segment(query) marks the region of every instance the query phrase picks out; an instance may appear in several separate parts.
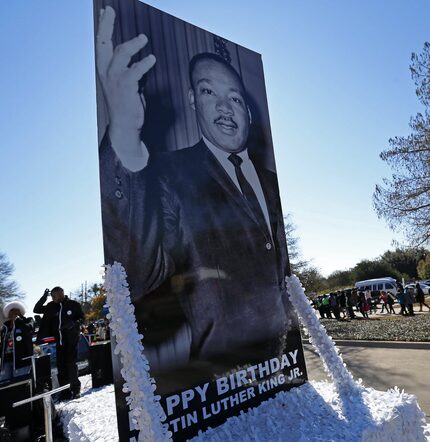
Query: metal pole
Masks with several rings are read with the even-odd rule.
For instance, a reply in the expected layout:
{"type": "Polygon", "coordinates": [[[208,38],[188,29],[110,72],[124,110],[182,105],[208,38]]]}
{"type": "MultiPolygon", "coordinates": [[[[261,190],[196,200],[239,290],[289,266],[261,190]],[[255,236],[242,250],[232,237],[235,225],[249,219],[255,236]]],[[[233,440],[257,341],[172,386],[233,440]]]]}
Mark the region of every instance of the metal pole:
{"type": "Polygon", "coordinates": [[[51,401],[51,397],[49,396],[44,396],[43,399],[44,411],[45,433],[45,441],[48,442],[53,442],[52,427],[52,418],[51,401]]]}
{"type": "Polygon", "coordinates": [[[52,429],[52,422],[51,399],[51,395],[70,388],[70,384],[67,384],[51,391],[40,394],[36,396],[13,403],[12,407],[14,408],[36,400],[43,399],[44,411],[45,434],[45,438],[46,442],[53,442],[52,429]]]}
{"type": "Polygon", "coordinates": [[[31,359],[32,369],[32,374],[34,385],[35,390],[36,388],[36,366],[35,359],[39,357],[38,355],[33,355],[28,357],[22,358],[23,360],[27,359],[31,359]]]}

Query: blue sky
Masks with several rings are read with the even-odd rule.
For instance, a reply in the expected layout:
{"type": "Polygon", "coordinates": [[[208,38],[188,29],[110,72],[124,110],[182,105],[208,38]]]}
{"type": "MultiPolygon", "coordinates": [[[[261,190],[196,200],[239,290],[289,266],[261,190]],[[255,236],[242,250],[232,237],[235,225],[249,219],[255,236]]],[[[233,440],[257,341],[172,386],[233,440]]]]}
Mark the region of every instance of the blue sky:
{"type": "MultiPolygon", "coordinates": [[[[409,117],[420,110],[408,69],[411,52],[419,52],[429,37],[430,2],[419,0],[413,2],[372,0],[246,1],[242,0],[209,2],[189,0],[160,0],[147,3],[258,52],[262,53],[283,210],[293,214],[304,257],[311,260],[326,275],[334,270],[349,268],[362,259],[376,257],[391,247],[391,240],[398,239],[374,213],[371,199],[374,188],[390,171],[379,158],[380,151],[386,148],[390,137],[407,134],[409,117]]],[[[103,258],[98,171],[92,5],[89,0],[77,0],[73,2],[23,0],[0,3],[0,51],[2,58],[0,73],[0,120],[2,172],[0,176],[1,215],[0,248],[16,266],[15,278],[27,296],[26,301],[30,308],[47,286],[62,285],[68,293],[84,282],[100,281],[103,258]]]]}

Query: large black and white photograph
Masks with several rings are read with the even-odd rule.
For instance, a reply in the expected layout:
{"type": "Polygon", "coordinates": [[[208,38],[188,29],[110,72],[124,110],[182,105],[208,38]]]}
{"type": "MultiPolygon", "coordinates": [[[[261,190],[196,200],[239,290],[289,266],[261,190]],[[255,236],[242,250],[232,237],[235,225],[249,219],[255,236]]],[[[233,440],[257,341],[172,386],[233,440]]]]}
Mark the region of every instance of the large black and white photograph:
{"type": "MultiPolygon", "coordinates": [[[[297,317],[287,295],[285,280],[290,271],[272,142],[261,55],[137,1],[94,1],[96,39],[97,101],[104,251],[106,264],[120,262],[126,271],[136,319],[149,363],[173,437],[178,440],[195,435],[199,429],[217,425],[227,418],[274,395],[278,391],[302,384],[307,379],[297,317]]],[[[121,375],[118,360],[115,374],[119,387],[121,375]]]]}
{"type": "Polygon", "coordinates": [[[1,88],[0,113],[2,144],[0,266],[0,442],[56,441],[81,442],[342,442],[375,441],[430,442],[430,53],[429,27],[430,1],[392,2],[361,0],[327,2],[311,1],[94,0],[77,2],[45,1],[0,1],[1,88]]]}

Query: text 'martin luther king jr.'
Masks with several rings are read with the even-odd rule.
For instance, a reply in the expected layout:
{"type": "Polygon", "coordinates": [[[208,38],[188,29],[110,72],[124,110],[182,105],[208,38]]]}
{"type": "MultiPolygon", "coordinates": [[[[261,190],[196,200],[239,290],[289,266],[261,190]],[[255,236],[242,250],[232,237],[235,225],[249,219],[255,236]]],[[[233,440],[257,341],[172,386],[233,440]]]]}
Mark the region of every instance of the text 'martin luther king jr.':
{"type": "Polygon", "coordinates": [[[247,150],[247,142],[251,119],[242,79],[232,66],[219,56],[208,53],[197,54],[189,64],[190,84],[188,97],[202,135],[195,146],[150,156],[141,138],[146,106],[137,82],[155,65],[155,57],[150,55],[130,65],[131,57],[146,45],[148,39],[143,34],[114,48],[111,40],[115,17],[113,9],[108,7],[101,11],[96,46],[97,68],[109,114],[109,126],[100,148],[103,226],[107,262],[120,261],[126,269],[137,320],[145,336],[145,347],[153,369],[167,369],[192,361],[230,361],[233,365],[269,357],[279,350],[280,339],[296,320],[285,289],[284,277],[289,267],[276,175],[251,160],[247,150]]]}

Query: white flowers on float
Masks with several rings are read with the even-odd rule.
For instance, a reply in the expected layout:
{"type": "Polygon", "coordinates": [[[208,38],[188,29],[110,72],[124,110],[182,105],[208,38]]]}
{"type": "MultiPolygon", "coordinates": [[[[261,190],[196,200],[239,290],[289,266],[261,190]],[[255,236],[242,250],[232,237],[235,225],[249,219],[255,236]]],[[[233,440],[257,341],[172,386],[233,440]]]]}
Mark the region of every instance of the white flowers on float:
{"type": "Polygon", "coordinates": [[[134,306],[132,305],[125,271],[121,264],[115,262],[112,266],[107,264],[104,281],[106,293],[106,305],[109,310],[108,317],[111,330],[116,342],[114,353],[119,356],[122,364],[121,374],[124,380],[123,391],[126,395],[126,399],[129,410],[131,429],[139,431],[138,441],[171,441],[171,433],[168,429],[168,425],[162,423],[167,419],[159,401],[161,397],[154,394],[156,387],[154,379],[150,377],[148,360],[145,356],[142,341],[143,335],[139,334],[134,312],[134,306]]]}

